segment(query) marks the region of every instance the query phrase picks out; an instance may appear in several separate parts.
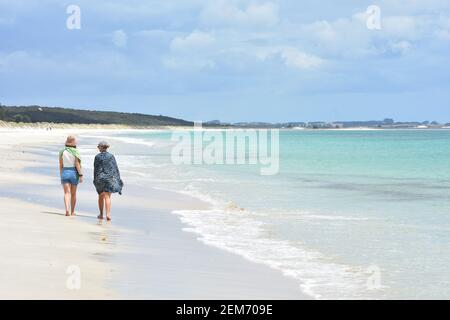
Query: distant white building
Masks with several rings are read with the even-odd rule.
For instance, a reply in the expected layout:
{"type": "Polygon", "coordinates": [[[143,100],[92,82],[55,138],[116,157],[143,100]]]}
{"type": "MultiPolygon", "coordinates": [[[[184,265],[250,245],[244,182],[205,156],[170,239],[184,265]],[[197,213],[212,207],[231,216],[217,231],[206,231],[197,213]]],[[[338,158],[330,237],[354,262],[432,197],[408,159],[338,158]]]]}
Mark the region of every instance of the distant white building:
{"type": "Polygon", "coordinates": [[[340,128],[338,129],[343,128],[344,128],[344,124],[342,123],[330,123],[330,126],[333,128],[337,128],[335,129],[340,128]]]}

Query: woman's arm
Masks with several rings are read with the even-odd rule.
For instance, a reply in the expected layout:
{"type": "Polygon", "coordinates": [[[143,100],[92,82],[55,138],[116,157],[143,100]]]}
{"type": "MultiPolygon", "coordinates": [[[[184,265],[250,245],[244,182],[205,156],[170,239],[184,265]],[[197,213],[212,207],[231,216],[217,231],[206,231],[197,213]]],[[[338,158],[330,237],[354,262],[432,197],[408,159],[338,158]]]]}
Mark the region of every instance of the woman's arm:
{"type": "Polygon", "coordinates": [[[59,162],[60,176],[62,175],[63,163],[62,154],[59,158],[59,162]]]}
{"type": "Polygon", "coordinates": [[[83,180],[83,174],[81,168],[80,160],[77,158],[76,157],[76,162],[75,164],[78,174],[80,178],[80,181],[82,184],[83,180]]]}
{"type": "Polygon", "coordinates": [[[99,161],[97,155],[94,160],[94,181],[97,177],[99,168],[99,161]]]}

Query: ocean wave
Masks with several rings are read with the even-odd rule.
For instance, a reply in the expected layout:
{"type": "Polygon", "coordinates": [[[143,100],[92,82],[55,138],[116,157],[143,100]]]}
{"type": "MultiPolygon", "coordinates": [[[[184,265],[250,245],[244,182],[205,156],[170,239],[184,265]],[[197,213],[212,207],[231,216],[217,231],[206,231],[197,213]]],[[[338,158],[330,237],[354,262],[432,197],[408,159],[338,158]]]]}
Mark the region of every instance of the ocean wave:
{"type": "Polygon", "coordinates": [[[169,167],[168,166],[170,165],[163,163],[157,163],[150,161],[148,157],[133,156],[129,156],[120,155],[116,156],[117,160],[121,163],[122,167],[127,168],[140,169],[143,171],[147,171],[148,169],[169,167]]]}
{"type": "Polygon", "coordinates": [[[156,144],[155,143],[146,139],[117,136],[93,135],[81,135],[82,138],[94,138],[106,140],[116,140],[121,142],[134,144],[143,145],[147,146],[152,147],[156,144]]]}
{"type": "Polygon", "coordinates": [[[363,268],[355,267],[337,263],[330,260],[317,251],[303,248],[299,245],[283,240],[273,239],[266,237],[266,226],[263,222],[253,219],[249,213],[244,210],[210,209],[212,210],[176,210],[172,212],[179,216],[181,221],[187,225],[183,230],[197,234],[200,241],[208,245],[214,246],[239,255],[251,261],[267,265],[272,268],[280,271],[286,276],[294,278],[298,281],[303,292],[315,299],[358,299],[368,297],[366,282],[368,276],[363,268]]]}
{"type": "MultiPolygon", "coordinates": [[[[182,230],[198,234],[198,240],[208,245],[214,246],[241,256],[251,261],[267,265],[272,268],[280,271],[286,276],[294,278],[298,281],[303,292],[315,299],[359,299],[370,298],[371,294],[366,285],[368,275],[363,267],[350,266],[333,261],[316,250],[304,248],[300,243],[293,243],[289,241],[271,238],[267,236],[267,230],[271,227],[264,222],[254,219],[259,213],[246,210],[233,203],[220,199],[215,198],[205,193],[200,192],[190,186],[179,193],[186,194],[211,204],[211,210],[176,210],[172,212],[179,216],[181,221],[188,226],[182,230]]],[[[359,218],[333,216],[303,215],[303,218],[320,219],[339,219],[346,220],[359,218]]]]}
{"type": "Polygon", "coordinates": [[[328,215],[312,213],[306,210],[304,211],[289,211],[281,209],[272,209],[262,212],[252,212],[252,214],[259,216],[265,217],[269,216],[273,218],[274,216],[278,219],[293,220],[319,220],[342,221],[359,221],[378,220],[377,218],[371,217],[357,217],[353,216],[333,215],[328,215]]]}
{"type": "Polygon", "coordinates": [[[301,219],[322,220],[327,220],[346,221],[366,221],[370,219],[368,218],[361,217],[343,216],[321,215],[320,215],[301,214],[297,216],[301,219]]]}

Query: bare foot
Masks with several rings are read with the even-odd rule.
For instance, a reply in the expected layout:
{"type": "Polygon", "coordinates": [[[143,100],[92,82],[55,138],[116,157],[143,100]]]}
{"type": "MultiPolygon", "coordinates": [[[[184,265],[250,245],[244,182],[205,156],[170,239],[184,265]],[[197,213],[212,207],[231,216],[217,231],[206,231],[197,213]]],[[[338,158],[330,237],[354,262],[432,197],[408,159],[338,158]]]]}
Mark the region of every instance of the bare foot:
{"type": "Polygon", "coordinates": [[[70,215],[75,216],[76,216],[76,213],[73,213],[70,215]]]}
{"type": "Polygon", "coordinates": [[[70,216],[69,212],[66,212],[65,216],[70,216]]]}
{"type": "Polygon", "coordinates": [[[96,217],[100,220],[103,220],[103,215],[99,215],[96,217]]]}
{"type": "Polygon", "coordinates": [[[107,218],[107,221],[111,221],[111,217],[109,216],[105,217],[107,218]]]}

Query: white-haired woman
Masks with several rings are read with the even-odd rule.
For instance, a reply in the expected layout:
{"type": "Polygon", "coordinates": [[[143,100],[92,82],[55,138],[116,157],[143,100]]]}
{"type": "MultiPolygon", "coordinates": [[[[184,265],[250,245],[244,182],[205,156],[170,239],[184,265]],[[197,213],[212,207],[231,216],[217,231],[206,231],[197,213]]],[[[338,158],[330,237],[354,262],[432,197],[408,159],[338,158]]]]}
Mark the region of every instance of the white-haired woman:
{"type": "Polygon", "coordinates": [[[64,200],[66,216],[74,216],[75,214],[77,188],[78,184],[83,182],[83,176],[81,168],[81,157],[77,149],[77,141],[75,136],[68,136],[66,140],[65,147],[59,154],[59,159],[60,177],[64,192],[64,200]]]}
{"type": "Polygon", "coordinates": [[[110,153],[108,152],[109,144],[105,141],[103,141],[98,144],[98,149],[100,153],[96,155],[94,163],[94,184],[99,195],[98,200],[99,213],[98,219],[103,219],[104,208],[106,211],[106,217],[109,222],[111,218],[110,212],[111,210],[111,193],[117,193],[121,194],[123,185],[115,157],[110,153]]]}

